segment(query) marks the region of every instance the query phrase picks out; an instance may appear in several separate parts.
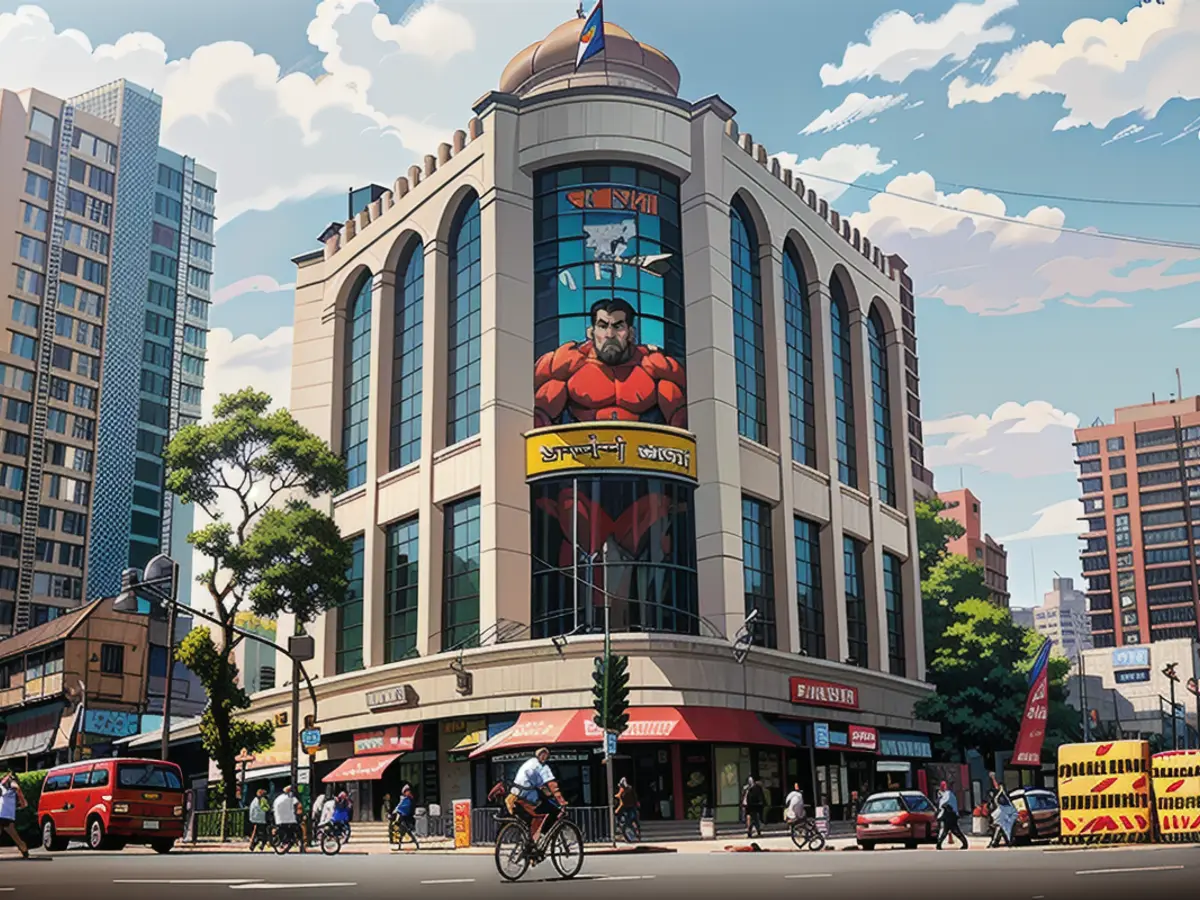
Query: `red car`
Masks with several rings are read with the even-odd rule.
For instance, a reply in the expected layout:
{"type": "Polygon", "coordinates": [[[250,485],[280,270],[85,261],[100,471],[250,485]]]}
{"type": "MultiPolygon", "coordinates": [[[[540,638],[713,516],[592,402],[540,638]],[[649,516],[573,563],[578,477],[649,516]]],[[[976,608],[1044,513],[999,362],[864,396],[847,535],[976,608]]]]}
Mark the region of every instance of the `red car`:
{"type": "Polygon", "coordinates": [[[65,850],[69,841],[84,841],[92,850],[123,849],[127,843],[147,844],[160,853],[168,853],[183,833],[183,791],[181,770],[177,764],[155,760],[118,758],[74,763],[53,768],[47,774],[38,803],[38,819],[44,849],[51,851],[65,850]]]}
{"type": "Polygon", "coordinates": [[[920,843],[936,843],[938,831],[937,811],[931,801],[918,791],[901,791],[872,794],[859,811],[856,824],[856,836],[859,847],[864,850],[872,850],[879,844],[897,843],[914,850],[920,843]]]}

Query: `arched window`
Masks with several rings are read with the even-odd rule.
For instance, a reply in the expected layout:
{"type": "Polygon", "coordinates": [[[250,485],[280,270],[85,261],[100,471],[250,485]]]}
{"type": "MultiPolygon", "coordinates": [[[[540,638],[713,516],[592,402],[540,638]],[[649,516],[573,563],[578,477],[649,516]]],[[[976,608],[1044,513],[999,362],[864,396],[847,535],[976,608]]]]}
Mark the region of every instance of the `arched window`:
{"type": "Polygon", "coordinates": [[[816,449],[811,314],[807,285],[807,278],[802,265],[792,249],[788,248],[784,255],[783,268],[791,446],[794,461],[810,467],[816,467],[816,449]]]}
{"type": "Polygon", "coordinates": [[[852,360],[848,303],[839,278],[835,276],[831,282],[831,323],[836,425],[838,479],[852,488],[858,488],[852,360]]]}
{"type": "Polygon", "coordinates": [[[873,402],[873,418],[877,476],[880,501],[894,508],[896,504],[896,492],[886,345],[883,321],[877,309],[872,308],[867,323],[873,402]]]}
{"type": "Polygon", "coordinates": [[[480,214],[478,198],[473,198],[459,209],[450,233],[448,325],[448,381],[447,444],[450,445],[479,434],[480,387],[481,381],[481,301],[480,214]]]}
{"type": "Polygon", "coordinates": [[[367,445],[368,435],[371,340],[372,280],[369,272],[363,274],[347,310],[345,355],[344,360],[344,388],[342,449],[347,471],[347,488],[352,489],[365,483],[367,468],[367,445]]]}
{"type": "Polygon", "coordinates": [[[420,456],[421,442],[422,367],[423,338],[424,248],[418,240],[408,251],[398,274],[394,322],[394,353],[389,468],[395,470],[413,462],[420,456]]]}
{"type": "Polygon", "coordinates": [[[767,443],[766,391],[762,301],[758,238],[748,211],[739,199],[735,198],[730,209],[731,235],[731,269],[738,422],[739,434],[759,443],[767,443]]]}

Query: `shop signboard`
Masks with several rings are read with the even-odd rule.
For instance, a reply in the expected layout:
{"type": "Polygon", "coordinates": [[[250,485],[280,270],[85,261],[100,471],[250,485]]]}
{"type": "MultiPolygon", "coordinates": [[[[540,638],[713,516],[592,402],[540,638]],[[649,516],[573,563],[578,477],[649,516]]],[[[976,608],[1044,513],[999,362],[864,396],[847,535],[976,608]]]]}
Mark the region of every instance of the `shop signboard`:
{"type": "Polygon", "coordinates": [[[398,752],[400,742],[400,734],[398,726],[394,726],[375,731],[355,733],[353,737],[354,755],[365,755],[381,753],[398,752]]]}
{"type": "Polygon", "coordinates": [[[1149,682],[1151,677],[1150,669],[1129,669],[1114,672],[1114,679],[1117,684],[1124,684],[1149,682]]]}
{"type": "Polygon", "coordinates": [[[623,423],[618,426],[583,421],[530,432],[526,436],[527,458],[527,474],[530,478],[587,470],[645,471],[696,480],[696,439],[681,429],[642,423],[623,423]]]}
{"type": "Polygon", "coordinates": [[[801,677],[791,677],[789,691],[791,702],[799,704],[847,709],[858,709],[859,705],[858,689],[852,686],[801,677]]]}
{"type": "Polygon", "coordinates": [[[1150,668],[1150,650],[1146,647],[1122,647],[1113,650],[1112,665],[1114,669],[1125,668],[1150,668]]]}
{"type": "Polygon", "coordinates": [[[125,738],[138,733],[139,727],[139,715],[134,712],[99,709],[86,709],[84,714],[83,733],[115,738],[125,738]]]}
{"type": "Polygon", "coordinates": [[[878,733],[876,729],[871,727],[851,725],[849,729],[849,746],[854,749],[876,751],[878,747],[878,733]]]}
{"type": "Polygon", "coordinates": [[[469,848],[471,841],[471,800],[453,800],[454,845],[456,849],[469,848]]]}
{"type": "Polygon", "coordinates": [[[372,711],[402,708],[414,705],[413,699],[415,695],[410,685],[402,684],[366,693],[366,705],[372,711]]]}
{"type": "Polygon", "coordinates": [[[886,757],[906,759],[933,759],[930,736],[926,735],[906,734],[886,731],[879,734],[880,754],[886,757]]]}
{"type": "Polygon", "coordinates": [[[831,744],[830,737],[831,739],[830,730],[828,723],[814,723],[813,729],[814,737],[814,748],[819,749],[829,749],[831,744]]]}

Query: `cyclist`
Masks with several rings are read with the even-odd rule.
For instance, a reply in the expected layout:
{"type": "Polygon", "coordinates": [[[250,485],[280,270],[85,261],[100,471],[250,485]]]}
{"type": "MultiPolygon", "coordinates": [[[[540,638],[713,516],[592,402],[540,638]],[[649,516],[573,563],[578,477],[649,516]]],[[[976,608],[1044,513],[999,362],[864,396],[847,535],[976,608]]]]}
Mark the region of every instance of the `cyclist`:
{"type": "Polygon", "coordinates": [[[568,805],[559,788],[557,780],[547,763],[550,753],[547,747],[537,749],[535,754],[520,767],[514,779],[514,783],[506,802],[507,812],[525,817],[530,827],[531,840],[536,843],[544,827],[552,826],[564,808],[568,805]]]}
{"type": "Polygon", "coordinates": [[[619,782],[615,798],[617,803],[615,815],[619,823],[624,820],[626,824],[638,829],[638,813],[639,805],[636,791],[626,778],[622,777],[619,782]]]}
{"type": "Polygon", "coordinates": [[[785,821],[790,825],[796,824],[802,822],[805,818],[805,806],[803,794],[798,783],[794,783],[793,791],[788,794],[785,800],[785,821]]]}
{"type": "Polygon", "coordinates": [[[330,819],[331,827],[336,831],[344,834],[351,819],[352,811],[352,805],[346,792],[342,792],[337,795],[336,799],[332,801],[333,809],[330,819]]]}

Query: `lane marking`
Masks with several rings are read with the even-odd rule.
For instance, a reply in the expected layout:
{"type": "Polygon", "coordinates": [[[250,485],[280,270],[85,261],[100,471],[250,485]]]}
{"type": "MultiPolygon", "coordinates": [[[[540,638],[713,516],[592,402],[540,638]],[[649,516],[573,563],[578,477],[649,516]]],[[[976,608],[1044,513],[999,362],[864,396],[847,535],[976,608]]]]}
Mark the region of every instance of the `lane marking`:
{"type": "Polygon", "coordinates": [[[622,875],[620,876],[602,876],[595,880],[602,881],[625,881],[652,880],[657,876],[651,875],[622,875]]]}
{"type": "Polygon", "coordinates": [[[290,889],[347,887],[358,886],[353,882],[334,882],[330,883],[248,883],[229,885],[230,889],[236,890],[243,889],[259,889],[270,890],[279,889],[283,890],[290,889]]]}
{"type": "Polygon", "coordinates": [[[787,879],[800,879],[823,878],[828,878],[833,877],[832,873],[810,873],[808,874],[796,874],[783,876],[787,879]]]}
{"type": "Polygon", "coordinates": [[[1166,871],[1175,871],[1184,869],[1184,865],[1136,867],[1087,870],[1076,871],[1075,875],[1079,876],[1132,873],[1166,871]]]}
{"type": "Polygon", "coordinates": [[[224,885],[233,886],[265,881],[263,879],[113,879],[113,884],[173,885],[224,885]]]}
{"type": "Polygon", "coordinates": [[[456,878],[454,879],[443,879],[423,880],[419,883],[423,885],[438,885],[474,883],[477,880],[473,878],[456,878]]]}

